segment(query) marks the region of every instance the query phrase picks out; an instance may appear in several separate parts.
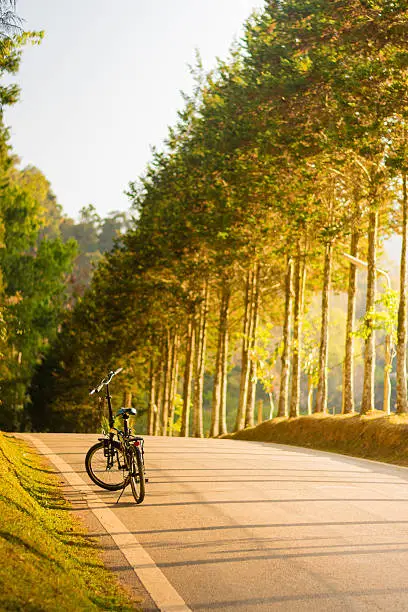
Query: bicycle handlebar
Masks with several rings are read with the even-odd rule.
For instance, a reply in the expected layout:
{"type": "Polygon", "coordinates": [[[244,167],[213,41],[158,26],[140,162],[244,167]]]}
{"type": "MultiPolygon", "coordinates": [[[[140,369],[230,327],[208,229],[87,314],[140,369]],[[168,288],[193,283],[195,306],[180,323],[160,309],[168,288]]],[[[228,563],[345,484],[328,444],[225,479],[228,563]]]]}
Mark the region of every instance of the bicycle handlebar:
{"type": "Polygon", "coordinates": [[[99,385],[90,391],[89,395],[91,395],[95,393],[99,393],[104,385],[108,385],[111,381],[113,377],[123,370],[123,368],[121,367],[114,371],[110,371],[107,376],[103,379],[102,380],[99,385]]]}

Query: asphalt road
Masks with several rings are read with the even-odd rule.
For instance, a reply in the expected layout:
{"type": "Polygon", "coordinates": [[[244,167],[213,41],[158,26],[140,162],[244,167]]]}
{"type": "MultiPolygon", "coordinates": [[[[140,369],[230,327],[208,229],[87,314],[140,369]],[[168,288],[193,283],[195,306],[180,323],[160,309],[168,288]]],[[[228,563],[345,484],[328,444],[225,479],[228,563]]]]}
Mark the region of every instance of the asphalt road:
{"type": "MultiPolygon", "coordinates": [[[[321,452],[271,444],[228,440],[164,438],[145,438],[145,457],[149,480],[144,504],[135,506],[130,490],[125,491],[119,504],[115,504],[118,495],[99,489],[91,483],[84,469],[84,455],[96,439],[95,435],[59,434],[34,434],[36,440],[44,443],[87,482],[94,498],[112,511],[144,551],[185,604],[185,608],[169,605],[167,609],[242,611],[247,610],[295,611],[408,610],[408,469],[395,467],[321,452]]],[[[143,570],[143,563],[135,561],[135,572],[143,570]]]]}

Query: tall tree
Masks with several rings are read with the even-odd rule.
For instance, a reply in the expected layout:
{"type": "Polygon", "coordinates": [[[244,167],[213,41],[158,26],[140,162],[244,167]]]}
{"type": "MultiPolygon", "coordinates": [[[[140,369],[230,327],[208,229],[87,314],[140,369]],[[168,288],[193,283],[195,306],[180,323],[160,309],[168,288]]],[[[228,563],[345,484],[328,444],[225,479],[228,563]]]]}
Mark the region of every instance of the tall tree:
{"type": "Polygon", "coordinates": [[[281,369],[280,388],[278,408],[278,417],[284,417],[288,415],[288,398],[290,366],[290,358],[291,338],[290,338],[292,323],[293,293],[293,260],[290,254],[287,257],[287,268],[285,280],[285,304],[282,343],[281,369]]]}

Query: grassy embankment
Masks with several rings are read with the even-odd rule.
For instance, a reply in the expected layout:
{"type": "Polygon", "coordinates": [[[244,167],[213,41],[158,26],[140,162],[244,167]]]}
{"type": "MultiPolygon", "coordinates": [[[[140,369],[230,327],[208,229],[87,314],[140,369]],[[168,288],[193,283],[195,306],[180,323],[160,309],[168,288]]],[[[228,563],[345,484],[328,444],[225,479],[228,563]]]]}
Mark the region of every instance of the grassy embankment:
{"type": "Polygon", "coordinates": [[[115,579],[104,567],[94,541],[87,534],[80,522],[68,511],[70,507],[61,494],[60,486],[52,471],[33,450],[22,441],[0,432],[0,610],[32,612],[41,610],[45,612],[58,610],[71,612],[100,610],[125,611],[139,609],[118,584],[115,579]]]}
{"type": "Polygon", "coordinates": [[[223,437],[242,440],[270,442],[293,445],[338,453],[380,461],[398,464],[404,466],[408,466],[408,416],[399,416],[395,415],[385,416],[381,411],[375,411],[365,416],[353,415],[339,415],[333,416],[317,414],[310,416],[302,416],[295,418],[277,418],[223,437]]]}

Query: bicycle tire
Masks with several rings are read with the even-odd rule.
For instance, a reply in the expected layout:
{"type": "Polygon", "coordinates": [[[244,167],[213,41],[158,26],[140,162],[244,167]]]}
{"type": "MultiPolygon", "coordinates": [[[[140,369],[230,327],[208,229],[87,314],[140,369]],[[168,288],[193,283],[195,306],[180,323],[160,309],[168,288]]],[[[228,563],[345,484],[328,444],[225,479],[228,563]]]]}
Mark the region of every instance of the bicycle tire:
{"type": "Polygon", "coordinates": [[[114,465],[109,470],[107,467],[107,459],[104,453],[104,442],[99,442],[91,447],[88,451],[85,460],[85,467],[88,474],[92,481],[97,485],[102,488],[113,491],[122,489],[125,485],[125,479],[123,470],[125,463],[122,450],[115,444],[117,454],[114,460],[114,465]]]}
{"type": "Polygon", "coordinates": [[[131,454],[130,463],[131,467],[130,482],[133,496],[137,504],[139,504],[143,502],[145,495],[145,479],[143,461],[142,457],[141,452],[138,448],[131,448],[131,454]]]}

